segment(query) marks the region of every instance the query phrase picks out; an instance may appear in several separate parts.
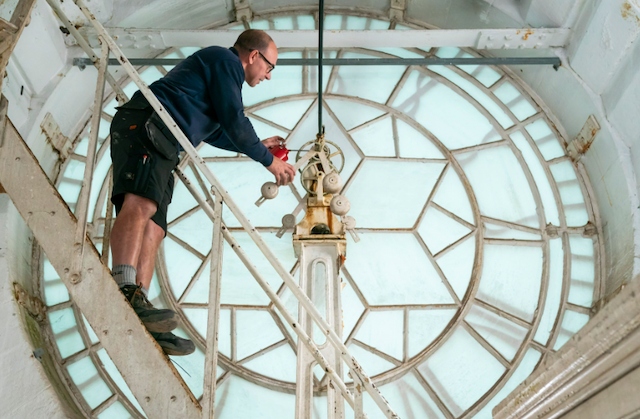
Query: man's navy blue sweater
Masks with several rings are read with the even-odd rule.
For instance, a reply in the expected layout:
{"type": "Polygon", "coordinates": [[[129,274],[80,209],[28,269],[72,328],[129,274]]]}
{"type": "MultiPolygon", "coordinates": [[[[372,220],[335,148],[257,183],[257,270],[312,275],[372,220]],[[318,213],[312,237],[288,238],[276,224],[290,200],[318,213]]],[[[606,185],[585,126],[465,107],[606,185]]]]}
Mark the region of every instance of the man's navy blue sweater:
{"type": "MultiPolygon", "coordinates": [[[[188,57],[171,70],[167,75],[151,84],[150,88],[195,147],[204,141],[213,146],[227,150],[242,153],[267,167],[273,162],[273,156],[261,142],[249,120],[245,115],[241,92],[245,77],[244,70],[236,49],[213,46],[204,48],[188,57]]],[[[137,91],[131,100],[140,99],[141,93],[137,91]]]]}

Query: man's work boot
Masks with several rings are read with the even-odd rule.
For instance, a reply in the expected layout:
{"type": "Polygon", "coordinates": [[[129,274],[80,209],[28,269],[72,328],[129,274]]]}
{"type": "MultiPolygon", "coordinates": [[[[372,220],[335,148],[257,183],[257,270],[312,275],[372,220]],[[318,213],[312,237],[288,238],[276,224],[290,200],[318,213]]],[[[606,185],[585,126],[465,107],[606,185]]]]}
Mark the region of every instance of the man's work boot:
{"type": "Polygon", "coordinates": [[[195,344],[190,340],[181,338],[172,333],[153,333],[152,331],[151,335],[162,348],[164,353],[168,355],[179,356],[189,355],[195,351],[195,344]]]}
{"type": "Polygon", "coordinates": [[[149,332],[162,333],[169,332],[177,327],[178,323],[176,313],[168,309],[156,309],[148,300],[144,294],[140,286],[134,285],[126,285],[120,288],[128,302],[130,303],[134,310],[149,332]]]}

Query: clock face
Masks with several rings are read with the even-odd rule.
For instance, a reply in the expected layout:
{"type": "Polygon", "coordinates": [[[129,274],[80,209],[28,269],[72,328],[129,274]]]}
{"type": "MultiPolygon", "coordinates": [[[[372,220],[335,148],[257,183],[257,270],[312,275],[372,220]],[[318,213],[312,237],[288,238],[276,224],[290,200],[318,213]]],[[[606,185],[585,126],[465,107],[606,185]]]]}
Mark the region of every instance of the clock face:
{"type": "MultiPolygon", "coordinates": [[[[324,70],[322,116],[326,138],[340,150],[342,192],[350,201],[359,243],[347,235],[347,259],[340,273],[344,342],[400,416],[483,417],[536,367],[542,358],[560,347],[587,322],[599,281],[599,223],[587,194],[588,181],[566,155],[558,124],[540,100],[507,71],[495,67],[327,66],[324,70]]],[[[219,343],[219,397],[223,397],[219,417],[246,410],[246,392],[263,411],[293,412],[296,366],[296,335],[227,243],[223,253],[219,343]]],[[[169,211],[169,225],[152,290],[153,304],[176,308],[185,322],[180,333],[198,342],[196,354],[174,360],[196,397],[202,394],[213,224],[179,181],[169,211]]],[[[246,113],[261,138],[279,135],[287,139],[291,162],[304,144],[315,139],[318,129],[317,73],[311,68],[278,66],[269,82],[243,91],[246,113]]],[[[293,251],[290,232],[276,238],[283,216],[296,211],[306,192],[298,179],[291,187],[281,188],[276,198],[256,207],[262,184],[273,179],[265,169],[248,158],[204,145],[198,151],[283,265],[297,278],[299,267],[293,251]]],[[[45,261],[43,289],[50,312],[50,326],[62,360],[98,342],[88,323],[78,322],[55,273],[45,261]]],[[[270,285],[297,318],[297,301],[230,212],[224,209],[223,221],[270,285]]],[[[395,57],[419,58],[431,53],[441,57],[471,57],[473,53],[454,48],[398,49],[377,50],[347,49],[325,51],[327,57],[356,58],[395,57]]],[[[100,248],[108,186],[108,141],[104,141],[98,165],[93,208],[94,236],[100,248]]],[[[74,180],[82,177],[84,139],[80,140],[59,181],[59,189],[70,204],[78,199],[74,180]]],[[[78,385],[80,367],[119,376],[103,349],[98,352],[102,366],[87,356],[69,366],[65,373],[78,385]]],[[[328,16],[326,28],[365,24],[373,28],[387,23],[364,17],[328,16]]],[[[187,162],[181,164],[186,176],[207,195],[209,187],[187,162]]],[[[118,392],[126,401],[126,385],[117,379],[117,386],[104,382],[107,390],[85,396],[118,392]]],[[[275,30],[291,21],[308,22],[297,15],[268,20],[275,30]]],[[[315,368],[316,388],[322,394],[327,380],[321,368],[315,368]]],[[[282,51],[279,58],[315,57],[312,52],[282,51]]],[[[142,75],[148,83],[163,74],[152,67],[142,75]]],[[[128,400],[121,408],[136,414],[137,403],[128,400]]],[[[113,114],[113,101],[105,106],[106,115],[113,114]]],[[[318,396],[317,412],[322,412],[323,396],[318,396]]],[[[187,50],[174,52],[176,56],[189,55],[187,50]]]]}

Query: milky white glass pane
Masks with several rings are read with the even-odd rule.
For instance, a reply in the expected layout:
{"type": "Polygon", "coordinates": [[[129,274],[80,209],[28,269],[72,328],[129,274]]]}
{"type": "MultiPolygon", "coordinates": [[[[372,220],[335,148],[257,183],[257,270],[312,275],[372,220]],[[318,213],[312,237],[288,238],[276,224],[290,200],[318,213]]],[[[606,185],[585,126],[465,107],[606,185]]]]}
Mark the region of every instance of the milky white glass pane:
{"type": "MultiPolygon", "coordinates": [[[[242,90],[243,102],[245,106],[250,106],[276,97],[293,95],[302,93],[302,80],[303,74],[301,66],[277,66],[271,74],[271,80],[266,79],[253,88],[247,85],[242,90]]],[[[300,52],[283,52],[279,54],[279,59],[288,58],[301,58],[300,52]]]]}
{"type": "Polygon", "coordinates": [[[562,239],[558,238],[549,240],[549,253],[550,257],[549,278],[548,288],[544,308],[540,322],[534,338],[538,342],[545,345],[552,333],[560,305],[562,291],[564,255],[562,245],[562,239]]]}
{"type": "Polygon", "coordinates": [[[316,23],[314,18],[310,15],[301,15],[299,16],[295,16],[295,20],[294,25],[297,29],[302,30],[311,30],[316,28],[316,23]]]}
{"type": "Polygon", "coordinates": [[[415,52],[415,51],[404,48],[390,47],[382,48],[384,47],[377,47],[375,48],[368,48],[373,50],[382,52],[401,58],[424,58],[424,54],[415,52]]]}
{"type": "Polygon", "coordinates": [[[242,359],[283,339],[284,337],[274,321],[270,313],[264,310],[238,310],[236,313],[236,355],[238,359],[242,359]]]}
{"type": "MultiPolygon", "coordinates": [[[[230,316],[230,310],[226,309],[221,309],[219,313],[218,324],[218,352],[229,358],[231,357],[230,344],[231,329],[230,316]]],[[[206,309],[182,308],[182,311],[201,337],[206,340],[208,317],[208,310],[206,309]]]]}
{"type": "MultiPolygon", "coordinates": [[[[110,122],[106,120],[102,118],[101,117],[100,122],[98,134],[98,143],[102,145],[103,142],[107,137],[110,133],[110,122]]],[[[89,131],[91,131],[90,128],[89,131]]]]}
{"type": "MultiPolygon", "coordinates": [[[[343,328],[342,336],[345,340],[350,335],[356,323],[364,311],[364,307],[350,283],[346,282],[343,278],[342,283],[343,288],[341,294],[342,310],[343,320],[342,318],[343,328]]],[[[349,243],[347,247],[351,247],[349,243]]]]}
{"type": "Polygon", "coordinates": [[[524,240],[541,240],[541,234],[534,234],[510,228],[511,227],[484,222],[484,237],[489,238],[509,239],[524,240]]]}
{"type": "Polygon", "coordinates": [[[432,343],[444,330],[457,311],[454,309],[436,309],[422,310],[416,309],[409,311],[409,326],[408,355],[410,358],[416,355],[432,343]]]}
{"type": "MultiPolygon", "coordinates": [[[[328,282],[327,273],[327,267],[323,261],[318,261],[314,264],[312,261],[312,265],[307,272],[307,277],[310,282],[309,289],[310,287],[311,293],[310,298],[313,304],[326,321],[327,319],[327,306],[326,308],[328,282]]],[[[323,345],[326,341],[326,337],[320,327],[314,322],[312,324],[312,332],[311,336],[316,344],[317,345],[323,345]]]]}
{"type": "Polygon", "coordinates": [[[584,226],[589,220],[580,183],[576,176],[575,170],[571,162],[567,161],[563,161],[549,166],[557,183],[565,213],[566,221],[568,226],[584,226]]]}
{"type": "Polygon", "coordinates": [[[199,210],[176,223],[173,223],[169,228],[169,232],[177,237],[192,247],[202,255],[206,255],[211,248],[211,238],[213,234],[213,224],[211,220],[203,210],[199,210]]]}
{"type": "Polygon", "coordinates": [[[84,315],[81,315],[83,320],[84,325],[90,340],[91,344],[95,344],[99,342],[99,339],[95,333],[93,329],[87,320],[84,315]]]}
{"type": "Polygon", "coordinates": [[[451,244],[468,234],[471,230],[456,220],[447,215],[436,208],[429,206],[425,215],[418,229],[419,233],[432,254],[436,254],[451,244]]]}
{"type": "Polygon", "coordinates": [[[126,97],[131,98],[135,92],[139,90],[137,85],[132,81],[127,84],[127,85],[123,87],[123,93],[124,91],[126,97]]]}
{"type": "Polygon", "coordinates": [[[373,305],[410,304],[428,304],[451,303],[452,299],[434,268],[427,258],[425,253],[413,234],[379,233],[360,233],[360,243],[349,248],[349,257],[346,262],[346,266],[358,286],[369,303],[373,305]]]}
{"type": "Polygon", "coordinates": [[[535,114],[536,110],[515,86],[509,82],[505,82],[495,89],[494,93],[496,97],[509,107],[513,114],[521,121],[535,114]]]}
{"type": "Polygon", "coordinates": [[[512,134],[510,137],[516,146],[520,150],[533,177],[542,201],[545,214],[546,222],[555,225],[559,225],[559,217],[558,210],[554,195],[546,173],[542,165],[537,156],[527,141],[522,133],[518,131],[512,134]]]}
{"type": "Polygon", "coordinates": [[[429,158],[440,159],[444,158],[442,153],[430,139],[423,134],[400,119],[396,119],[399,149],[399,156],[409,158],[429,158]]]}
{"type": "Polygon", "coordinates": [[[417,368],[455,417],[459,415],[472,405],[491,388],[505,371],[504,366],[485,349],[467,332],[459,327],[454,332],[436,352],[417,368]]]}
{"type": "MultiPolygon", "coordinates": [[[[215,162],[207,164],[223,186],[229,193],[235,203],[254,226],[276,226],[280,228],[282,215],[291,212],[299,203],[289,188],[280,188],[276,199],[269,200],[258,207],[254,204],[261,196],[261,186],[268,181],[274,181],[274,176],[259,163],[250,160],[242,162],[236,161],[215,162]]],[[[226,216],[230,212],[224,206],[223,217],[228,226],[233,227],[240,226],[236,220],[226,216]]],[[[298,176],[294,182],[300,182],[298,176]]]]}
{"type": "Polygon", "coordinates": [[[545,160],[549,160],[566,155],[560,144],[556,135],[550,128],[547,122],[543,119],[539,119],[525,127],[526,130],[535,142],[545,160]]]}
{"type": "Polygon", "coordinates": [[[487,310],[476,304],[474,304],[464,320],[478,333],[508,361],[512,361],[518,350],[523,342],[528,330],[492,312],[487,310]]]}
{"type": "MultiPolygon", "coordinates": [[[[345,129],[350,130],[364,123],[374,119],[384,114],[386,111],[352,100],[328,99],[326,101],[330,109],[337,117],[344,127],[345,129]]],[[[331,140],[328,136],[324,138],[331,140]]],[[[315,113],[317,116],[317,108],[315,113]]]]}
{"type": "MultiPolygon", "coordinates": [[[[296,298],[286,286],[279,295],[281,300],[285,307],[292,317],[296,320],[298,319],[298,301],[296,298]]],[[[282,315],[279,310],[274,311],[280,319],[282,323],[293,340],[293,341],[297,343],[297,334],[282,315]]],[[[294,274],[294,279],[298,284],[299,280],[299,276],[294,274]]]]}
{"type": "Polygon", "coordinates": [[[454,248],[437,258],[437,262],[450,285],[451,285],[459,299],[462,299],[467,291],[470,281],[473,267],[476,259],[475,254],[475,246],[476,236],[471,236],[455,246],[454,248]]]}
{"type": "Polygon", "coordinates": [[[294,383],[296,380],[296,356],[289,344],[285,344],[243,364],[243,366],[248,369],[271,378],[294,383]]]}
{"type": "Polygon", "coordinates": [[[542,249],[538,247],[498,245],[485,244],[484,251],[482,273],[477,297],[482,300],[505,311],[528,321],[532,321],[539,297],[543,264],[542,249]]]}
{"type": "Polygon", "coordinates": [[[69,159],[64,171],[63,179],[68,180],[82,180],[84,176],[85,163],[78,160],[73,159],[69,159]]]}
{"type": "Polygon", "coordinates": [[[430,131],[449,149],[456,149],[500,140],[500,136],[489,122],[487,118],[465,99],[446,86],[416,70],[411,73],[402,88],[393,102],[393,107],[414,119],[430,131]],[[464,124],[460,124],[460,120],[464,120],[464,124]]]}
{"type": "Polygon", "coordinates": [[[216,391],[215,412],[215,418],[221,419],[258,418],[263,419],[276,419],[293,418],[295,415],[295,394],[289,394],[279,391],[271,390],[263,386],[249,382],[235,375],[231,375],[230,378],[217,387],[216,391]]]}
{"type": "MultiPolygon", "coordinates": [[[[221,300],[223,304],[253,304],[266,305],[271,301],[252,275],[229,245],[225,241],[224,250],[224,257],[222,271],[221,300]]],[[[247,233],[234,232],[233,236],[246,255],[261,275],[263,279],[267,281],[274,290],[278,289],[282,283],[282,279],[247,233]]],[[[274,233],[262,233],[261,237],[281,264],[289,269],[294,265],[296,259],[290,240],[276,238],[274,233]]]]}
{"type": "Polygon", "coordinates": [[[107,353],[105,349],[100,349],[97,353],[100,359],[100,361],[104,369],[119,389],[123,394],[135,407],[138,411],[138,413],[144,416],[143,411],[141,407],[136,399],[125,381],[115,365],[107,353]]]}
{"type": "Polygon", "coordinates": [[[99,376],[96,368],[89,356],[84,358],[69,365],[67,368],[68,373],[87,403],[93,410],[113,394],[103,379],[99,376]]]}
{"type": "Polygon", "coordinates": [[[479,66],[464,65],[457,67],[466,72],[474,77],[484,85],[484,86],[489,87],[491,86],[503,76],[488,66],[479,66]]]}
{"type": "Polygon", "coordinates": [[[221,157],[236,158],[240,157],[243,158],[247,158],[243,154],[230,151],[211,146],[203,142],[197,149],[200,156],[204,158],[215,157],[221,157]]]}
{"type": "MultiPolygon", "coordinates": [[[[175,182],[174,191],[171,204],[168,208],[167,217],[168,222],[171,223],[174,219],[195,207],[198,207],[199,205],[179,178],[175,182]]],[[[183,171],[191,183],[197,185],[197,181],[190,167],[186,167],[183,171]]],[[[213,147],[207,147],[205,148],[213,149],[213,147]]]]}
{"type": "MultiPolygon", "coordinates": [[[[325,127],[325,139],[333,143],[340,148],[344,157],[344,166],[339,174],[345,184],[361,160],[361,152],[351,140],[345,136],[341,123],[337,121],[329,115],[327,107],[323,107],[323,123],[325,127]]],[[[310,146],[309,142],[315,141],[318,130],[318,122],[317,117],[318,109],[315,104],[310,111],[310,117],[306,118],[297,128],[294,135],[292,135],[288,138],[287,147],[292,150],[301,149],[304,144],[307,144],[303,150],[309,150],[310,146]]],[[[332,103],[334,106],[339,103],[343,105],[348,104],[354,104],[354,108],[348,111],[354,110],[359,113],[362,109],[374,109],[369,107],[358,108],[356,102],[336,101],[332,103]]],[[[293,184],[297,187],[301,196],[305,195],[306,191],[302,188],[298,174],[293,184]]],[[[335,165],[341,166],[343,161],[341,156],[337,155],[331,158],[335,165]]],[[[295,207],[295,205],[286,210],[278,214],[285,214],[292,211],[295,207]]],[[[338,152],[334,146],[330,144],[330,149],[332,153],[338,152]]],[[[262,205],[264,207],[274,201],[278,201],[280,197],[275,199],[262,205]]],[[[295,159],[295,154],[291,152],[291,160],[295,159]]],[[[340,116],[341,114],[332,107],[332,110],[340,116]]],[[[257,197],[256,196],[251,204],[255,209],[254,203],[257,197]]],[[[281,215],[276,218],[280,221],[281,215]]],[[[305,155],[301,151],[300,156],[305,155]]],[[[284,192],[282,189],[279,194],[284,192]]],[[[273,180],[272,176],[269,180],[273,180]]]]}
{"type": "Polygon", "coordinates": [[[392,157],[396,155],[391,118],[386,118],[354,132],[351,135],[366,156],[377,156],[392,157]]]}
{"type": "Polygon", "coordinates": [[[273,29],[270,25],[270,20],[262,19],[260,20],[255,20],[251,22],[250,23],[250,27],[253,29],[257,29],[266,30],[273,29]]]}
{"type": "Polygon", "coordinates": [[[474,416],[474,419],[493,419],[492,412],[493,408],[506,398],[510,393],[532,373],[541,356],[541,353],[534,349],[529,348],[524,357],[516,369],[507,382],[502,388],[485,406],[479,413],[474,416]]]}
{"type": "Polygon", "coordinates": [[[167,274],[172,292],[176,298],[180,297],[186,288],[189,282],[193,277],[202,261],[192,253],[183,248],[170,237],[163,242],[167,262],[167,274]]]}
{"type": "MultiPolygon", "coordinates": [[[[334,93],[358,97],[382,104],[386,103],[392,92],[406,70],[406,66],[387,66],[378,65],[374,66],[342,66],[338,67],[338,72],[335,78],[332,91],[334,93]],[[361,82],[366,79],[366,83],[361,82]]],[[[345,53],[341,58],[352,59],[372,59],[373,57],[369,55],[354,53],[345,53]]]]}
{"type": "Polygon", "coordinates": [[[556,341],[554,346],[554,350],[558,350],[574,335],[589,321],[589,316],[585,314],[575,312],[567,309],[564,313],[561,327],[556,341]]]}
{"type": "Polygon", "coordinates": [[[72,212],[76,211],[75,210],[75,206],[77,202],[81,187],[81,182],[77,181],[71,182],[63,180],[58,186],[58,191],[63,199],[67,204],[72,212]]]}
{"type": "Polygon", "coordinates": [[[148,68],[140,73],[140,75],[143,81],[149,85],[150,84],[159,79],[163,77],[163,74],[155,67],[148,67],[148,68]]]}
{"type": "Polygon", "coordinates": [[[507,128],[513,126],[514,122],[487,93],[483,91],[471,82],[452,70],[444,66],[429,66],[430,70],[443,76],[464,90],[483,107],[488,111],[503,128],[507,128]]]}
{"type": "Polygon", "coordinates": [[[293,129],[303,115],[307,110],[313,101],[312,99],[303,99],[301,100],[294,100],[276,104],[253,111],[254,114],[264,118],[284,127],[289,129],[293,129]]]}
{"type": "Polygon", "coordinates": [[[442,58],[451,58],[455,57],[466,58],[472,58],[473,56],[463,51],[458,48],[452,47],[439,47],[436,52],[436,56],[442,58]]]}
{"type": "Polygon", "coordinates": [[[408,228],[414,225],[444,167],[444,163],[429,163],[393,160],[378,161],[368,160],[363,163],[355,179],[344,192],[351,202],[351,208],[350,215],[356,219],[358,227],[395,228],[408,228]]]}
{"type": "MultiPolygon", "coordinates": [[[[372,377],[383,372],[393,369],[396,366],[383,358],[370,352],[367,350],[356,344],[347,345],[349,352],[358,362],[369,377],[372,377]]],[[[347,367],[344,371],[348,371],[347,367]]]]}
{"type": "MultiPolygon", "coordinates": [[[[196,398],[201,397],[203,393],[204,373],[205,354],[198,346],[192,354],[184,356],[170,357],[173,363],[180,366],[176,368],[180,375],[196,398]]],[[[172,333],[182,338],[191,339],[182,329],[178,328],[173,330],[172,333]]]]}
{"type": "MultiPolygon", "coordinates": [[[[420,382],[412,372],[397,380],[379,387],[381,392],[399,417],[404,418],[444,419],[445,417],[436,404],[428,394],[420,382]]],[[[372,398],[368,397],[365,401],[364,405],[364,409],[370,419],[384,416],[379,407],[374,403],[372,398]]],[[[348,408],[345,410],[352,410],[348,408]]]]}
{"type": "Polygon", "coordinates": [[[75,153],[82,156],[86,156],[88,149],[89,140],[88,136],[82,136],[80,140],[76,145],[73,151],[75,153]]]}
{"type": "Polygon", "coordinates": [[[294,28],[294,20],[292,16],[276,16],[272,18],[273,25],[274,23],[274,28],[278,30],[293,30],[294,28]]]}
{"type": "Polygon", "coordinates": [[[594,244],[592,239],[570,234],[571,264],[571,274],[568,301],[574,304],[590,308],[593,303],[595,272],[594,244]]]}
{"type": "Polygon", "coordinates": [[[184,290],[184,295],[179,295],[178,298],[182,298],[183,301],[189,303],[196,303],[207,304],[209,299],[209,289],[211,277],[211,267],[210,262],[207,262],[203,268],[201,274],[195,280],[190,290],[184,290]]]}
{"type": "Polygon", "coordinates": [[[355,336],[356,339],[397,359],[402,361],[403,345],[404,311],[400,310],[386,310],[384,311],[372,311],[367,314],[367,317],[355,336]]]}
{"type": "Polygon", "coordinates": [[[45,302],[47,306],[52,306],[59,303],[64,302],[69,300],[69,295],[65,285],[49,261],[45,256],[44,263],[43,276],[44,288],[45,302]]]}
{"type": "Polygon", "coordinates": [[[288,136],[288,132],[274,127],[268,124],[251,117],[248,117],[253,126],[257,136],[261,139],[265,139],[276,135],[284,138],[288,136]]]}
{"type": "Polygon", "coordinates": [[[115,108],[120,105],[119,104],[116,99],[115,96],[108,104],[104,106],[102,110],[106,113],[112,116],[116,114],[116,110],[115,108]]]}
{"type": "Polygon", "coordinates": [[[73,308],[66,308],[48,313],[48,320],[62,359],[64,359],[84,349],[85,345],[79,332],[75,318],[73,308]]]}
{"type": "Polygon", "coordinates": [[[439,186],[437,191],[433,199],[433,202],[453,213],[471,224],[475,224],[474,217],[470,202],[472,198],[468,194],[462,182],[458,173],[452,167],[448,167],[445,175],[439,186]]]}
{"type": "Polygon", "coordinates": [[[205,339],[206,339],[208,316],[208,310],[203,308],[186,308],[181,309],[191,324],[196,330],[197,333],[205,339]]]}
{"type": "Polygon", "coordinates": [[[104,411],[97,416],[100,419],[119,419],[130,418],[132,417],[126,409],[120,402],[116,402],[104,411]]]}
{"type": "Polygon", "coordinates": [[[511,150],[507,147],[500,146],[458,155],[457,158],[473,188],[482,215],[513,222],[519,224],[539,228],[539,221],[536,211],[536,204],[530,189],[529,184],[520,164],[511,150]]]}
{"type": "MultiPolygon", "coordinates": [[[[93,222],[96,209],[96,204],[111,165],[110,150],[108,146],[105,153],[100,160],[94,167],[93,179],[92,179],[87,218],[87,222],[93,222]]],[[[110,196],[110,191],[106,193],[110,196]]]]}

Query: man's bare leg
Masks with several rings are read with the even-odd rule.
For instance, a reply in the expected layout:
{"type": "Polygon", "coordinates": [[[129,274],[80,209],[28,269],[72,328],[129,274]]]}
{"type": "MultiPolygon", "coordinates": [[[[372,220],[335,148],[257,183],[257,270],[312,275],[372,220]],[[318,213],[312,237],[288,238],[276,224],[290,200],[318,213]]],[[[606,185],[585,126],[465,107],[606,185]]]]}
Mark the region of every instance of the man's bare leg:
{"type": "Polygon", "coordinates": [[[113,266],[122,265],[138,266],[138,262],[144,239],[146,227],[150,219],[155,213],[158,205],[150,199],[127,193],[125,196],[123,205],[115,220],[111,235],[111,247],[113,262],[113,266]]]}
{"type": "Polygon", "coordinates": [[[157,252],[161,242],[164,238],[165,233],[163,229],[150,219],[146,226],[136,269],[137,269],[136,281],[138,285],[141,285],[144,289],[148,290],[153,276],[157,252]]]}

